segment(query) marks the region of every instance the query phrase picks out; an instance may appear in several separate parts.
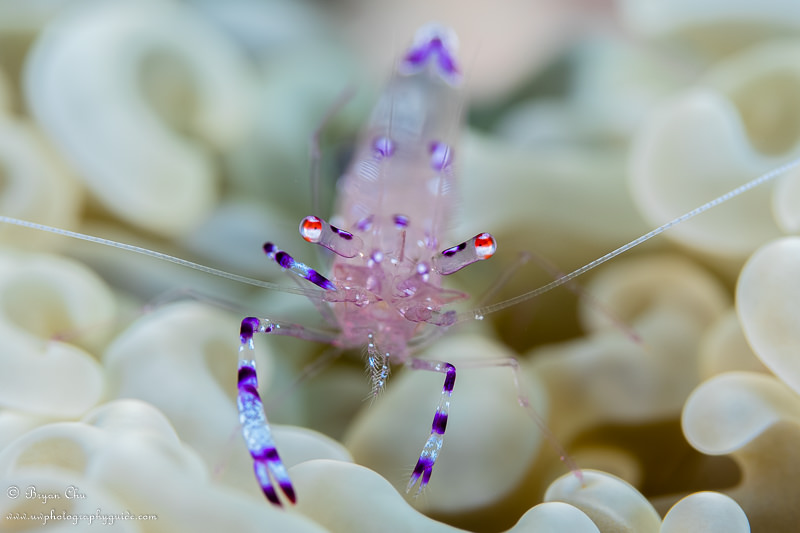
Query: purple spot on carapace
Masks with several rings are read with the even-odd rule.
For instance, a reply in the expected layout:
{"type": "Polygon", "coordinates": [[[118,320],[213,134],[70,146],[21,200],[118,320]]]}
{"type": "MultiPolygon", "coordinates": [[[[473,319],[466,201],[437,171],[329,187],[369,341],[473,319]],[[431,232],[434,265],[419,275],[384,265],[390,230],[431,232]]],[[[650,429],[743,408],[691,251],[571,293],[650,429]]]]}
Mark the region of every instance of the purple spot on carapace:
{"type": "Polygon", "coordinates": [[[430,272],[430,268],[428,264],[424,262],[419,262],[416,267],[416,270],[418,274],[423,275],[427,274],[430,272]]]}
{"type": "Polygon", "coordinates": [[[384,136],[379,137],[375,138],[372,145],[375,156],[379,158],[391,157],[394,153],[396,149],[395,143],[391,138],[384,136]]]}
{"type": "Polygon", "coordinates": [[[452,162],[453,156],[453,152],[451,147],[445,143],[437,141],[434,141],[429,144],[429,151],[431,155],[430,164],[433,170],[440,171],[448,167],[452,162]]]}
{"type": "Polygon", "coordinates": [[[354,236],[350,233],[344,230],[342,230],[332,225],[330,225],[331,230],[335,233],[342,238],[346,240],[352,240],[354,236]]]}
{"type": "Polygon", "coordinates": [[[447,372],[446,377],[443,388],[443,392],[450,393],[453,391],[456,377],[456,369],[452,364],[446,363],[447,372]]]}
{"type": "Polygon", "coordinates": [[[274,244],[270,242],[266,242],[263,246],[263,249],[266,254],[272,254],[276,249],[276,248],[274,244]]]}
{"type": "Polygon", "coordinates": [[[373,214],[361,219],[357,222],[356,227],[359,231],[367,231],[371,229],[374,218],[373,214]]]}
{"type": "Polygon", "coordinates": [[[443,256],[450,257],[463,250],[466,248],[466,242],[463,242],[456,246],[447,249],[441,252],[443,256]]]}
{"type": "Polygon", "coordinates": [[[396,214],[393,218],[394,223],[397,228],[400,229],[408,227],[409,222],[409,218],[405,215],[400,214],[396,214]]]}
{"type": "Polygon", "coordinates": [[[371,259],[376,263],[380,263],[383,261],[384,255],[381,251],[377,250],[371,254],[371,259]]]}
{"type": "Polygon", "coordinates": [[[240,339],[243,344],[248,342],[252,338],[254,333],[259,326],[259,320],[254,317],[248,317],[242,320],[240,331],[240,339]]]}
{"type": "Polygon", "coordinates": [[[431,23],[419,29],[411,46],[398,66],[399,73],[406,75],[412,75],[428,69],[432,71],[449,84],[454,85],[459,84],[461,77],[455,55],[458,45],[458,41],[454,32],[450,29],[435,23],[431,23]]]}
{"type": "Polygon", "coordinates": [[[434,35],[426,42],[422,42],[417,46],[410,49],[403,59],[404,63],[408,66],[418,69],[424,66],[433,56],[437,56],[437,64],[440,71],[448,77],[452,77],[459,72],[451,51],[443,42],[440,36],[434,35]]]}
{"type": "Polygon", "coordinates": [[[335,291],[337,287],[329,280],[315,271],[311,269],[308,274],[306,279],[318,286],[326,290],[335,291]]]}
{"type": "Polygon", "coordinates": [[[458,73],[458,69],[453,58],[445,49],[441,48],[438,55],[438,64],[441,71],[451,76],[458,73]]]}
{"type": "Polygon", "coordinates": [[[432,432],[442,435],[445,433],[448,417],[447,413],[442,413],[438,411],[435,414],[432,426],[432,432]]]}
{"type": "Polygon", "coordinates": [[[430,53],[429,47],[423,46],[424,47],[414,48],[410,49],[408,53],[405,56],[403,60],[406,64],[417,67],[425,63],[430,53]]]}
{"type": "Polygon", "coordinates": [[[293,258],[287,253],[283,251],[278,251],[275,255],[275,261],[283,268],[291,268],[295,262],[293,258]]]}

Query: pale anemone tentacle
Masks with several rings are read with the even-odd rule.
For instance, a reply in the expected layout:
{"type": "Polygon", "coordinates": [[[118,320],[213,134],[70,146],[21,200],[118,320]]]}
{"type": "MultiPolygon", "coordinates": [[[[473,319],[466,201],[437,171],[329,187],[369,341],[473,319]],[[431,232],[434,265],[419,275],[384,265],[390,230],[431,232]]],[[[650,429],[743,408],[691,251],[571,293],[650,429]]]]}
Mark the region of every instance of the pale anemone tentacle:
{"type": "Polygon", "coordinates": [[[249,119],[247,113],[254,82],[241,54],[227,38],[187,8],[172,2],[147,1],[119,5],[94,2],[72,6],[50,24],[38,39],[26,63],[25,82],[26,94],[34,115],[63,154],[75,165],[81,178],[105,207],[127,222],[158,234],[174,236],[187,231],[209,214],[217,194],[213,150],[225,149],[244,137],[249,119]],[[146,66],[160,60],[173,62],[167,70],[179,78],[183,71],[193,94],[176,99],[184,105],[198,99],[185,128],[208,144],[206,148],[187,135],[176,133],[180,126],[172,126],[169,119],[158,112],[145,93],[146,66]]]}

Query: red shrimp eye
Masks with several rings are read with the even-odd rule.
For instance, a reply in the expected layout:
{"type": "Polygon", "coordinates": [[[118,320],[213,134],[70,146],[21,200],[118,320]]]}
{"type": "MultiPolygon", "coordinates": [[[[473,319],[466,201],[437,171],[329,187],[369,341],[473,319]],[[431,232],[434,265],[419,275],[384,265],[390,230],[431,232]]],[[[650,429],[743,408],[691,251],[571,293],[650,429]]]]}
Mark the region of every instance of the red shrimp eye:
{"type": "Polygon", "coordinates": [[[302,221],[300,225],[300,235],[307,241],[313,243],[319,242],[322,232],[322,222],[318,217],[312,216],[307,216],[302,221]]]}
{"type": "Polygon", "coordinates": [[[482,233],[474,238],[474,247],[476,255],[481,259],[489,259],[495,252],[497,247],[496,242],[491,234],[487,233],[482,233]]]}

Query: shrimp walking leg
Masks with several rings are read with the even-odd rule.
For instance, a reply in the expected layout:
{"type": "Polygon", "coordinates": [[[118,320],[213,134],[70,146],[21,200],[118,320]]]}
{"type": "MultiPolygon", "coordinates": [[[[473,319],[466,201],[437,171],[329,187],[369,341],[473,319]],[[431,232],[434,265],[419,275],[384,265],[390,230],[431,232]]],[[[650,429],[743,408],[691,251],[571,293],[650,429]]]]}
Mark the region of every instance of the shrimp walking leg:
{"type": "Polygon", "coordinates": [[[456,370],[453,364],[439,361],[432,361],[413,358],[409,364],[410,368],[439,372],[446,374],[439,403],[434,416],[430,435],[424,446],[410,479],[406,490],[409,491],[419,482],[417,493],[421,492],[428,483],[431,476],[433,467],[441,449],[448,418],[449,408],[456,377],[456,370]]]}
{"type": "Polygon", "coordinates": [[[253,459],[255,476],[268,500],[278,506],[282,505],[278,496],[278,488],[292,503],[296,503],[296,495],[287,471],[277,451],[258,390],[258,382],[254,356],[254,348],[253,337],[255,333],[269,333],[287,335],[307,340],[332,343],[334,339],[333,335],[306,329],[302,326],[275,322],[268,319],[249,317],[242,320],[240,336],[237,404],[243,437],[253,459]]]}

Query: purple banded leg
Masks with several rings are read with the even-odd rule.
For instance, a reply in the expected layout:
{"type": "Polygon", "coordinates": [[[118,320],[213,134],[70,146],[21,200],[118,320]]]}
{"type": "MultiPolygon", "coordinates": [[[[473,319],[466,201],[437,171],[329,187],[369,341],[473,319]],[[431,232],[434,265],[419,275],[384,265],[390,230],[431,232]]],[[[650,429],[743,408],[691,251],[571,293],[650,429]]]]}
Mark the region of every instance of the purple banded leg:
{"type": "Polygon", "coordinates": [[[280,266],[284,269],[288,270],[302,278],[307,280],[323,289],[330,291],[335,291],[336,287],[332,282],[320,274],[303,263],[297,261],[287,253],[277,248],[274,244],[268,242],[263,245],[264,252],[280,266]]]}
{"type": "Polygon", "coordinates": [[[439,372],[446,374],[440,400],[435,413],[431,429],[431,433],[424,446],[406,489],[408,493],[419,481],[418,495],[429,482],[433,467],[441,449],[447,424],[450,401],[456,378],[456,369],[451,363],[424,360],[413,358],[410,364],[411,368],[439,372]]]}
{"type": "Polygon", "coordinates": [[[284,494],[292,503],[296,503],[296,496],[287,471],[279,456],[273,440],[260,397],[257,390],[257,376],[254,360],[241,359],[239,363],[238,380],[238,397],[237,402],[239,410],[243,436],[254,462],[254,470],[256,478],[268,500],[278,506],[282,506],[276,490],[276,484],[284,494]]]}
{"type": "Polygon", "coordinates": [[[334,339],[332,334],[308,330],[299,325],[279,323],[253,317],[247,317],[241,323],[240,337],[237,404],[243,437],[253,459],[255,476],[268,500],[275,505],[281,506],[277,488],[294,504],[296,496],[286,469],[278,454],[258,391],[258,384],[254,354],[253,336],[257,333],[268,333],[286,335],[313,341],[332,343],[334,339]]]}

